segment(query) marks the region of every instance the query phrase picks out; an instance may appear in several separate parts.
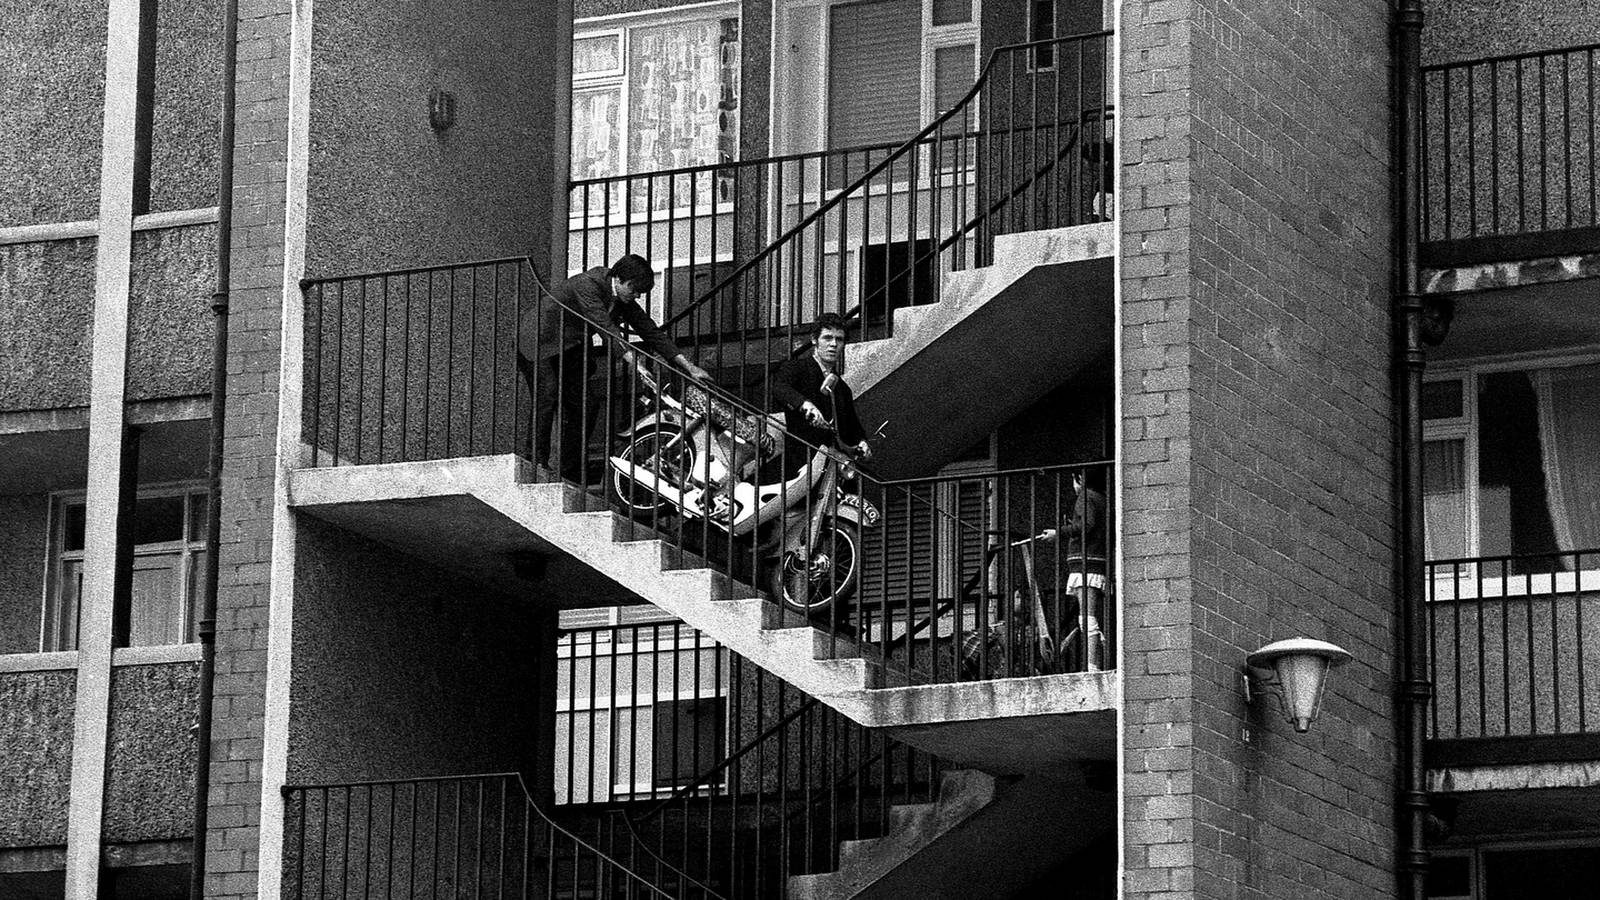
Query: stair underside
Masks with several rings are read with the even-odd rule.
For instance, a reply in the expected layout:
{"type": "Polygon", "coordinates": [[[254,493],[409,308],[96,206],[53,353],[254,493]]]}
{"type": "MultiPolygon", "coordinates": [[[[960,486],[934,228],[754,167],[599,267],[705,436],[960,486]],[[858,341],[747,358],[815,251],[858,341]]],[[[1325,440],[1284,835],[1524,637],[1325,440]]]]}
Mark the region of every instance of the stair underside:
{"type": "Polygon", "coordinates": [[[869,663],[859,658],[824,659],[826,641],[812,627],[780,627],[771,604],[706,569],[664,569],[670,547],[659,540],[617,541],[619,519],[609,511],[567,512],[567,488],[559,484],[527,484],[528,464],[510,455],[382,465],[295,470],[289,479],[291,507],[463,575],[480,578],[497,554],[536,553],[549,559],[544,577],[529,583],[509,574],[494,586],[536,602],[564,609],[645,599],[861,724],[889,729],[895,737],[951,760],[996,772],[1022,772],[1068,760],[1113,758],[1115,673],[1078,674],[965,683],[880,688],[869,663]]]}

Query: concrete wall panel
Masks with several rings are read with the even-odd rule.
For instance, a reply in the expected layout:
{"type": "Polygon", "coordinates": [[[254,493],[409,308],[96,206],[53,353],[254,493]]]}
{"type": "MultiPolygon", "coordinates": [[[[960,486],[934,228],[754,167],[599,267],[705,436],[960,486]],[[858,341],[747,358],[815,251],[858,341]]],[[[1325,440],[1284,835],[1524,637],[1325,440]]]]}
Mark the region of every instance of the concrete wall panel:
{"type": "Polygon", "coordinates": [[[151,183],[150,212],[210,207],[216,203],[221,92],[221,39],[223,7],[221,0],[187,0],[158,3],[151,150],[151,183]]]}
{"type": "Polygon", "coordinates": [[[215,278],[215,225],[200,225],[135,233],[131,274],[126,397],[130,400],[208,394],[210,389],[212,333],[211,295],[215,278]]]}
{"type": "Polygon", "coordinates": [[[0,654],[33,652],[39,649],[39,627],[45,575],[45,561],[48,539],[48,518],[49,498],[42,494],[26,495],[0,495],[0,566],[0,654]]]}
{"type": "Polygon", "coordinates": [[[0,806],[0,847],[27,847],[65,844],[68,799],[70,792],[75,676],[71,671],[0,674],[0,784],[25,788],[8,791],[8,802],[0,806]]]}
{"type": "Polygon", "coordinates": [[[88,404],[90,345],[94,284],[95,242],[92,238],[75,240],[0,246],[0,361],[0,409],[44,409],[88,404]]]}
{"type": "Polygon", "coordinates": [[[4,0],[0,5],[0,72],[0,107],[7,111],[0,119],[0,226],[92,219],[97,216],[104,83],[107,6],[105,0],[4,0]]]}
{"type": "Polygon", "coordinates": [[[462,579],[312,519],[301,518],[298,538],[289,770],[290,783],[478,773],[526,769],[532,756],[536,718],[554,711],[537,709],[535,632],[531,602],[490,594],[462,579]]]}
{"type": "Polygon", "coordinates": [[[1437,0],[1425,4],[1425,25],[1422,33],[1424,66],[1515,53],[1542,51],[1600,42],[1600,2],[1593,0],[1437,0]]]}
{"type": "Polygon", "coordinates": [[[541,260],[549,243],[553,112],[567,107],[549,94],[553,6],[484,0],[461,4],[422,0],[368,0],[320,7],[315,17],[308,217],[308,275],[315,276],[522,254],[535,247],[541,260]],[[429,94],[437,88],[455,95],[455,126],[435,132],[429,122],[429,94]]]}
{"type": "Polygon", "coordinates": [[[104,837],[110,843],[188,838],[192,833],[193,798],[196,743],[192,729],[197,717],[199,663],[177,663],[116,668],[113,679],[107,791],[105,801],[104,837]]]}

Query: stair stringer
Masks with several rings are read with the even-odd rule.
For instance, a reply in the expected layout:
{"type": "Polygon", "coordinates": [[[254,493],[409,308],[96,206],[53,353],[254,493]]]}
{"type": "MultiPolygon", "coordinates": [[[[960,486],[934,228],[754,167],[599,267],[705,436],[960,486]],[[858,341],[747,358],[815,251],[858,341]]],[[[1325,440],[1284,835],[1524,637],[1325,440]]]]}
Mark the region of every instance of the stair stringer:
{"type": "MultiPolygon", "coordinates": [[[[662,540],[620,540],[626,521],[610,511],[568,511],[572,487],[561,483],[530,483],[531,465],[512,454],[378,465],[292,470],[289,482],[289,506],[307,514],[330,517],[329,510],[356,504],[397,503],[396,515],[407,515],[403,502],[425,498],[468,497],[534,535],[552,549],[568,555],[853,720],[956,763],[1004,773],[1025,772],[1066,759],[1104,758],[1115,744],[1111,725],[1118,687],[1114,673],[1089,673],[949,684],[894,686],[846,640],[833,641],[812,626],[783,623],[776,607],[747,585],[733,583],[708,568],[668,568],[670,546],[662,540]],[[1066,724],[1062,716],[1078,720],[1078,726],[1066,724]]],[[[367,535],[382,542],[381,530],[367,535]]]]}
{"type": "Polygon", "coordinates": [[[870,900],[925,896],[962,897],[1002,897],[1023,889],[1115,825],[1114,794],[1109,785],[1090,785],[1077,768],[1069,767],[1053,772],[1002,780],[972,770],[944,772],[937,802],[892,808],[888,832],[880,838],[842,842],[837,872],[790,877],[787,889],[788,900],[870,900]]]}

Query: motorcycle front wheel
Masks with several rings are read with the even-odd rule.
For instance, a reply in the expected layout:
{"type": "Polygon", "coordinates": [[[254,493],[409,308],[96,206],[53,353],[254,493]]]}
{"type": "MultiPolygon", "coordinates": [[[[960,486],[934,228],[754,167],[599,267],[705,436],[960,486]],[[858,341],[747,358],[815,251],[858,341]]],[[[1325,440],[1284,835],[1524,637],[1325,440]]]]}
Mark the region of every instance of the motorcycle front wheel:
{"type": "Polygon", "coordinates": [[[859,585],[861,562],[859,532],[855,524],[845,520],[833,518],[825,521],[823,534],[817,546],[817,553],[807,560],[799,550],[785,551],[772,572],[772,589],[785,607],[812,618],[827,617],[836,605],[841,606],[851,598],[859,585]]]}
{"type": "MultiPolygon", "coordinates": [[[[694,451],[687,441],[682,440],[682,431],[674,428],[660,428],[636,434],[616,456],[637,466],[638,470],[652,472],[662,484],[682,486],[693,467],[694,451]]],[[[614,498],[632,515],[646,517],[672,509],[671,504],[655,490],[645,487],[624,471],[613,467],[610,480],[614,498]]]]}

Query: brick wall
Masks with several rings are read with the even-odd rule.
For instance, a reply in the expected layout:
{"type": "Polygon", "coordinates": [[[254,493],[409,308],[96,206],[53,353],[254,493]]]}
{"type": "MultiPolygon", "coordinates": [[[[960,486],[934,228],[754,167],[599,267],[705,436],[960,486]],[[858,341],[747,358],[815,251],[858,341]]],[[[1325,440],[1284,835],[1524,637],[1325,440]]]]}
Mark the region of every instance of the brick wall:
{"type": "Polygon", "coordinates": [[[240,0],[230,334],[216,668],[206,894],[215,898],[239,898],[255,896],[259,829],[272,516],[276,450],[288,124],[290,4],[287,0],[240,0]]]}
{"type": "Polygon", "coordinates": [[[1128,899],[1188,896],[1192,890],[1194,821],[1191,587],[1191,464],[1189,301],[1194,279],[1191,272],[1190,7],[1187,3],[1124,4],[1120,26],[1122,54],[1119,106],[1122,176],[1119,202],[1122,227],[1121,273],[1123,594],[1121,664],[1124,674],[1124,896],[1128,899]]]}
{"type": "Polygon", "coordinates": [[[1127,897],[1328,898],[1383,896],[1393,893],[1393,519],[1390,387],[1387,4],[1351,1],[1337,4],[1154,3],[1124,8],[1123,342],[1126,590],[1125,859],[1127,897]],[[1277,716],[1246,708],[1238,685],[1244,654],[1269,641],[1301,634],[1333,640],[1359,659],[1334,677],[1319,724],[1298,737],[1277,716]]]}

